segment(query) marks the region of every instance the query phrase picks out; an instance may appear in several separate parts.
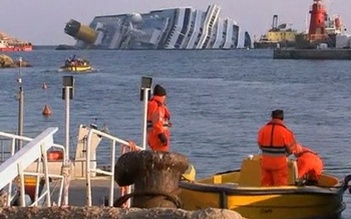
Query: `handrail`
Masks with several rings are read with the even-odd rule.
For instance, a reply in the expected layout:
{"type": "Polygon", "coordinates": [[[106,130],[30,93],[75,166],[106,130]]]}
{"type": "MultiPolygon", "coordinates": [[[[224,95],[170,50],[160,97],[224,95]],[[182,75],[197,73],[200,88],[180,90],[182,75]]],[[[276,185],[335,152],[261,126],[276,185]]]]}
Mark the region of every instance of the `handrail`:
{"type": "MultiPolygon", "coordinates": [[[[13,146],[16,139],[31,141],[18,151],[15,154],[14,151],[14,147],[12,147],[12,152],[14,153],[10,158],[3,162],[0,166],[0,189],[2,189],[7,185],[9,185],[8,201],[7,204],[10,205],[11,197],[11,193],[12,181],[19,177],[21,185],[20,188],[21,205],[25,207],[25,194],[24,175],[32,175],[37,176],[37,190],[38,188],[39,180],[38,180],[40,176],[44,176],[46,184],[46,188],[43,189],[43,193],[38,199],[38,192],[36,192],[36,196],[33,205],[37,205],[39,200],[46,196],[47,206],[50,207],[51,203],[49,177],[54,177],[63,178],[59,175],[49,175],[48,165],[47,154],[48,149],[54,145],[61,148],[64,146],[56,145],[53,142],[53,134],[57,132],[58,128],[56,127],[52,127],[46,129],[46,130],[33,139],[21,136],[0,132],[0,135],[7,137],[12,139],[13,146]],[[37,168],[37,172],[24,172],[24,170],[37,160],[43,162],[43,173],[39,173],[39,168],[37,168]]],[[[61,199],[59,196],[59,203],[61,199]]]]}
{"type": "MultiPolygon", "coordinates": [[[[1,141],[7,140],[12,141],[11,146],[11,152],[10,150],[11,156],[15,153],[15,144],[16,140],[20,140],[24,141],[29,142],[33,140],[33,138],[28,137],[24,136],[20,136],[15,134],[8,133],[0,131],[0,136],[8,138],[9,139],[0,139],[0,141],[3,140],[1,141]]],[[[53,145],[51,146],[59,148],[63,151],[64,155],[65,153],[65,147],[59,144],[53,143],[53,145]]],[[[3,154],[2,157],[0,160],[1,162],[3,158],[3,154]]],[[[0,152],[3,153],[3,151],[0,152]]]]}
{"type": "MultiPolygon", "coordinates": [[[[129,145],[129,142],[113,136],[109,134],[99,130],[95,129],[90,129],[88,136],[86,151],[86,180],[87,186],[86,190],[87,200],[86,206],[92,206],[92,202],[91,181],[91,174],[92,172],[99,173],[109,176],[110,180],[110,182],[109,206],[113,206],[114,191],[114,181],[115,163],[116,143],[119,143],[123,145],[129,145]],[[99,136],[104,137],[112,141],[111,148],[111,155],[112,153],[111,160],[111,170],[109,171],[103,171],[96,168],[91,168],[91,164],[90,151],[92,138],[93,134],[95,134],[99,136]]],[[[143,148],[139,146],[135,146],[137,150],[143,150],[143,148]]]]}

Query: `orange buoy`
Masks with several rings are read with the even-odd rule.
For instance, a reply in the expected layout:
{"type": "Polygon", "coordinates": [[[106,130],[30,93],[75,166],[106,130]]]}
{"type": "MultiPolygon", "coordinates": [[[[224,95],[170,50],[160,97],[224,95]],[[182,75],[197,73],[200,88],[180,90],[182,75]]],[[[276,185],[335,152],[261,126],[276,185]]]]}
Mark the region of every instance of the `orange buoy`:
{"type": "Polygon", "coordinates": [[[47,105],[45,105],[43,109],[42,114],[45,116],[50,116],[52,113],[50,107],[47,105]]]}
{"type": "Polygon", "coordinates": [[[44,82],[42,85],[42,89],[47,89],[48,87],[46,83],[44,82]]]}

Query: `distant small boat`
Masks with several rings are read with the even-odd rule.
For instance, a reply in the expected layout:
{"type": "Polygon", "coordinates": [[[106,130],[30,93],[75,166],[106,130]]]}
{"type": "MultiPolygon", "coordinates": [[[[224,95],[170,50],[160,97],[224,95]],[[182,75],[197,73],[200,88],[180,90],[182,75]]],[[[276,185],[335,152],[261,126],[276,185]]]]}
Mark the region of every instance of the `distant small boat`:
{"type": "Polygon", "coordinates": [[[91,71],[92,69],[92,67],[89,61],[85,59],[73,57],[74,58],[69,58],[65,60],[65,62],[64,66],[62,66],[59,68],[65,71],[74,72],[84,72],[91,71]]]}

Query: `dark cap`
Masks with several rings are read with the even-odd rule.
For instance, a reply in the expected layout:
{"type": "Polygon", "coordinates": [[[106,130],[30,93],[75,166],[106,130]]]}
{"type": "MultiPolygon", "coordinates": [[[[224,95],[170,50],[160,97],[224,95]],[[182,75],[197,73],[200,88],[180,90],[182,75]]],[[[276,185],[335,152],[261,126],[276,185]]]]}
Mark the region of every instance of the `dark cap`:
{"type": "Polygon", "coordinates": [[[153,94],[157,96],[166,96],[166,89],[161,86],[162,85],[157,84],[154,88],[153,94]]]}
{"type": "Polygon", "coordinates": [[[273,119],[274,118],[284,120],[284,111],[279,109],[272,111],[271,115],[273,119]]]}

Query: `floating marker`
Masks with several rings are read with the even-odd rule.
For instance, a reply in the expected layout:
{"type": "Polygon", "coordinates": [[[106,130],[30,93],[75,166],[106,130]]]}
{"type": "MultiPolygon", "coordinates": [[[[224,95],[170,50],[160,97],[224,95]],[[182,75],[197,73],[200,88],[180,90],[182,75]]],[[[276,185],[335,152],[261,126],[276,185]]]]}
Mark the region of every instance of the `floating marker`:
{"type": "Polygon", "coordinates": [[[45,105],[43,109],[42,114],[45,116],[50,116],[52,113],[50,107],[47,105],[45,105]]]}
{"type": "Polygon", "coordinates": [[[44,89],[44,90],[48,88],[47,84],[44,82],[42,85],[42,89],[44,89]]]}

